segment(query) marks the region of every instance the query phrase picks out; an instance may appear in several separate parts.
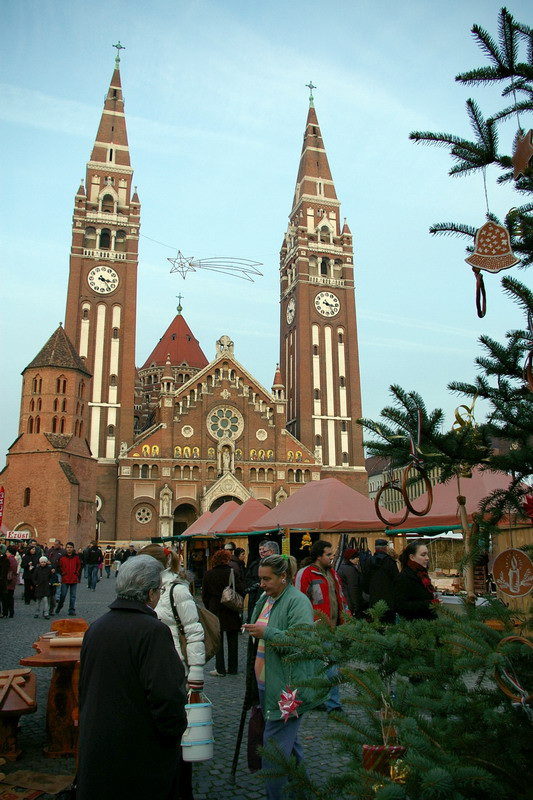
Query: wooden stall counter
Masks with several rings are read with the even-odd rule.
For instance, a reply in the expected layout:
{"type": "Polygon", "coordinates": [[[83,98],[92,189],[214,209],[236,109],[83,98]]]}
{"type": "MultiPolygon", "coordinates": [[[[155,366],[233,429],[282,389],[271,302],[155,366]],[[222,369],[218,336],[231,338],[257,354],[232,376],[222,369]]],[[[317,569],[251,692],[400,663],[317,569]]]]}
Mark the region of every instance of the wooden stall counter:
{"type": "Polygon", "coordinates": [[[20,664],[24,666],[53,668],[52,677],[48,694],[46,717],[46,744],[43,750],[46,756],[52,758],[68,756],[76,756],[78,741],[78,690],[80,654],[84,631],[88,626],[84,620],[79,620],[83,624],[71,631],[52,631],[42,635],[32,646],[38,653],[21,659],[20,664]]]}
{"type": "Polygon", "coordinates": [[[18,731],[20,715],[33,713],[37,710],[36,695],[36,675],[28,668],[17,669],[0,671],[0,756],[12,760],[17,759],[21,753],[18,743],[18,731]]]}

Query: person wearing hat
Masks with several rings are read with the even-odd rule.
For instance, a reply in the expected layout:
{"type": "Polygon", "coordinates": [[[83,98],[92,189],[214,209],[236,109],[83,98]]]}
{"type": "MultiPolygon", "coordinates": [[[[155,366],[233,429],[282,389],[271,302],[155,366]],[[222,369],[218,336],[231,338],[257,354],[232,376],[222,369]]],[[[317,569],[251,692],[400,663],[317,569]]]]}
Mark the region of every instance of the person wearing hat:
{"type": "Polygon", "coordinates": [[[339,568],[337,573],[341,581],[344,596],[353,617],[362,618],[365,616],[364,611],[368,606],[363,597],[362,576],[359,560],[359,550],[355,548],[347,548],[343,554],[343,561],[339,568]]]}
{"type": "Polygon", "coordinates": [[[33,571],[32,575],[32,579],[34,586],[34,596],[37,603],[37,610],[33,617],[38,618],[42,612],[45,619],[49,619],[49,600],[51,587],[50,586],[53,574],[53,570],[46,556],[40,556],[38,564],[33,571]]]}
{"type": "Polygon", "coordinates": [[[367,560],[363,573],[362,589],[369,595],[369,607],[374,606],[379,600],[383,600],[387,605],[387,610],[381,617],[381,622],[396,623],[395,588],[399,575],[396,562],[388,552],[388,540],[379,538],[375,542],[375,551],[373,556],[367,560]]]}

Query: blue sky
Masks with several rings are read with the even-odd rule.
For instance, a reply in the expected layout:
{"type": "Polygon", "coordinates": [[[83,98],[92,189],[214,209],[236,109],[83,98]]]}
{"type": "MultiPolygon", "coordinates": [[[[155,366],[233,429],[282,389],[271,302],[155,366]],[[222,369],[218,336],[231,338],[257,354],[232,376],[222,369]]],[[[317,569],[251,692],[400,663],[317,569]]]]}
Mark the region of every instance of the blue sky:
{"type": "MultiPolygon", "coordinates": [[[[315,104],[338,195],[354,237],[363,412],[374,419],[388,402],[389,383],[420,391],[429,407],[444,407],[451,426],[454,408],[462,401],[446,392],[447,382],[472,378],[481,332],[502,340],[505,330],[523,324],[516,308],[501,292],[498,277],[487,275],[488,314],[478,321],[474,303],[474,282],[461,239],[429,237],[431,223],[452,220],[479,226],[484,222],[485,204],[482,176],[449,179],[450,158],[445,150],[415,145],[407,140],[410,130],[447,131],[470,136],[464,102],[474,95],[487,117],[503,106],[497,89],[464,87],[454,82],[456,72],[486,64],[469,31],[475,22],[495,33],[499,3],[488,0],[433,2],[271,0],[267,3],[253,0],[92,0],[4,0],[0,41],[0,120],[2,188],[0,192],[0,256],[2,267],[3,390],[1,400],[0,450],[4,453],[17,434],[22,372],[64,316],[74,196],[90,155],[114,61],[113,42],[123,42],[121,67],[131,158],[142,206],[138,298],[137,363],[142,364],[174,315],[179,291],[186,319],[209,359],[221,333],[234,339],[236,357],[269,389],[279,350],[279,252],[292,200],[306,115],[309,79],[316,83],[315,104]],[[167,259],[178,250],[194,257],[237,256],[262,262],[263,277],[252,283],[208,272],[181,277],[171,274],[167,259]]],[[[496,187],[497,171],[488,170],[489,208],[500,217],[521,201],[511,188],[496,187]]],[[[509,154],[516,127],[514,120],[501,129],[500,150],[509,154]]],[[[507,7],[516,18],[527,24],[530,4],[520,0],[507,7]]],[[[531,284],[530,276],[515,269],[508,272],[531,284]]]]}

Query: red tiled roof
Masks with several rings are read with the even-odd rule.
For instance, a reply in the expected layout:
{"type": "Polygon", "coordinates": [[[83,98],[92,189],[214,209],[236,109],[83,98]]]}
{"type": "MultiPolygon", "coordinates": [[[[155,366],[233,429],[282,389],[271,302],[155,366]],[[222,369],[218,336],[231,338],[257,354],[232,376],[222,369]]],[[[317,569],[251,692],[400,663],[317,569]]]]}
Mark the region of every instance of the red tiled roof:
{"type": "Polygon", "coordinates": [[[143,365],[143,369],[147,368],[152,364],[159,366],[165,366],[169,354],[171,365],[178,366],[185,363],[189,367],[205,368],[208,362],[197,340],[193,335],[182,314],[177,314],[143,365]]]}

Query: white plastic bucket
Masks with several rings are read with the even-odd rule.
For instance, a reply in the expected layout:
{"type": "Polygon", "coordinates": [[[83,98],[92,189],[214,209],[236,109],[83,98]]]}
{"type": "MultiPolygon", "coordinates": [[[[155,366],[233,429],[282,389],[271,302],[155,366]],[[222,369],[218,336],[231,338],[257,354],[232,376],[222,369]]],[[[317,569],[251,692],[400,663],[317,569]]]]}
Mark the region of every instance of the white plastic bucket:
{"type": "Polygon", "coordinates": [[[214,743],[212,727],[212,703],[202,694],[202,702],[192,704],[188,703],[185,707],[188,721],[188,726],[182,737],[182,752],[183,760],[189,762],[204,761],[213,757],[214,749],[214,743]]]}

